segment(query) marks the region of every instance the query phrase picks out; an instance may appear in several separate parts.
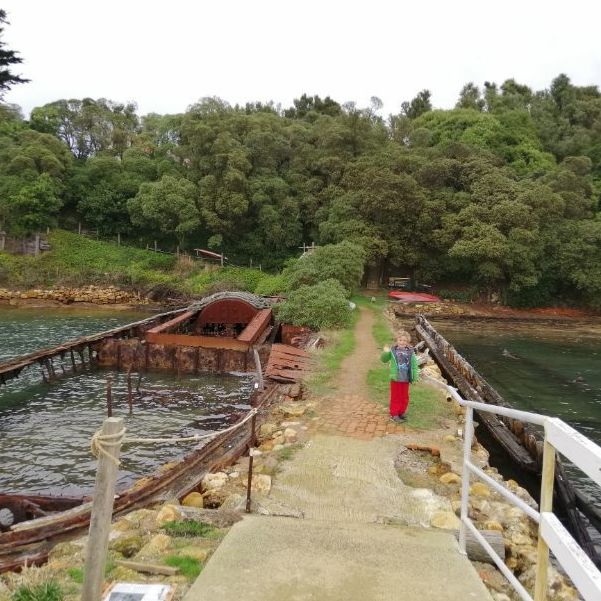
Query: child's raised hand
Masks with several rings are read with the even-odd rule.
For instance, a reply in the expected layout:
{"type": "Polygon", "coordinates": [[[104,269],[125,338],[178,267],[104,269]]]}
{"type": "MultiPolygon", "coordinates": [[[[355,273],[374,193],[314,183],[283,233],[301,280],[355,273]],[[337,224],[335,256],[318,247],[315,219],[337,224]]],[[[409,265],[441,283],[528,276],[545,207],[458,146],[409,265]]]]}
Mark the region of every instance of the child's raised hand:
{"type": "Polygon", "coordinates": [[[384,345],[383,347],[383,351],[385,352],[389,352],[390,350],[390,346],[388,345],[384,345]]]}

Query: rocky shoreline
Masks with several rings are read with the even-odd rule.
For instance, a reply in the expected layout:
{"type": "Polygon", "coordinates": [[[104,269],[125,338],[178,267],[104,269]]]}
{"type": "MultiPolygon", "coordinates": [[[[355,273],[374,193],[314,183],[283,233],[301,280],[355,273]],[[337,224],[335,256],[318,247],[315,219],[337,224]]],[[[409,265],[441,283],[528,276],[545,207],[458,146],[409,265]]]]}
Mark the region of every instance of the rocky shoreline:
{"type": "Polygon", "coordinates": [[[137,292],[126,291],[114,286],[103,286],[89,285],[81,287],[60,287],[49,289],[43,289],[39,288],[21,291],[4,288],[0,288],[0,304],[18,308],[61,307],[78,307],[109,306],[114,309],[128,309],[141,306],[146,307],[152,304],[152,301],[137,292]]]}

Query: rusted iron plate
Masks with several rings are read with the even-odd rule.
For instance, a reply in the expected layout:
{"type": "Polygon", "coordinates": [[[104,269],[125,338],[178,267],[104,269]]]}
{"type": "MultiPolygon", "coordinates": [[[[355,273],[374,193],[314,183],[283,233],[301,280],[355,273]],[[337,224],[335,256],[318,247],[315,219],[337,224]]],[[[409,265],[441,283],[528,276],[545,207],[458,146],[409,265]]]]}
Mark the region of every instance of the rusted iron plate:
{"type": "Polygon", "coordinates": [[[271,309],[263,309],[257,313],[238,337],[238,341],[244,342],[251,344],[255,342],[271,321],[272,313],[271,309]]]}
{"type": "Polygon", "coordinates": [[[224,298],[215,301],[206,306],[201,312],[197,321],[197,328],[202,329],[206,324],[215,323],[234,324],[238,323],[246,325],[252,320],[259,310],[243,300],[224,298]]]}
{"type": "Polygon", "coordinates": [[[178,334],[152,334],[146,333],[146,342],[154,344],[160,344],[168,346],[178,346],[199,347],[217,349],[223,349],[241,351],[245,351],[249,349],[249,344],[232,338],[213,336],[201,336],[178,334]]]}
{"type": "Polygon", "coordinates": [[[295,382],[301,379],[303,372],[310,368],[311,362],[310,355],[305,351],[283,344],[274,344],[272,348],[266,368],[266,376],[270,377],[279,381],[290,381],[295,382]]]}
{"type": "Polygon", "coordinates": [[[186,311],[186,312],[172,319],[152,328],[147,330],[146,334],[153,333],[166,333],[171,331],[179,325],[183,323],[195,315],[196,311],[186,311]]]}

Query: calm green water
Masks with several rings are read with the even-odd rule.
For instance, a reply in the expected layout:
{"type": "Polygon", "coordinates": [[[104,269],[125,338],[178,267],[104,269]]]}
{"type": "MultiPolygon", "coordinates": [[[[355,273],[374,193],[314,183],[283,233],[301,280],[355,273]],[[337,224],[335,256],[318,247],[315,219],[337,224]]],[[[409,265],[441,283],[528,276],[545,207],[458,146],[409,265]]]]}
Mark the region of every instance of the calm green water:
{"type": "MultiPolygon", "coordinates": [[[[558,326],[511,324],[468,323],[454,324],[443,321],[433,324],[514,408],[560,418],[601,446],[601,326],[595,324],[558,326]]],[[[571,469],[572,474],[578,477],[583,488],[601,498],[599,489],[585,480],[580,474],[571,469]]]]}
{"type": "MultiPolygon", "coordinates": [[[[111,376],[113,383],[113,415],[124,417],[128,433],[133,436],[154,437],[188,436],[220,429],[240,418],[248,410],[252,384],[248,376],[220,376],[208,374],[177,379],[173,374],[143,373],[139,392],[135,392],[133,416],[128,415],[126,375],[113,371],[96,369],[63,378],[49,384],[42,384],[39,372],[32,368],[0,389],[0,492],[36,492],[42,494],[85,494],[91,491],[95,474],[95,461],[89,451],[89,440],[106,416],[106,381],[111,376]]],[[[0,357],[14,357],[73,338],[144,318],[148,314],[48,311],[38,315],[35,311],[0,310],[0,357]]],[[[158,466],[187,454],[194,448],[194,444],[132,446],[124,448],[118,486],[125,487],[138,477],[152,473],[158,466]]]]}

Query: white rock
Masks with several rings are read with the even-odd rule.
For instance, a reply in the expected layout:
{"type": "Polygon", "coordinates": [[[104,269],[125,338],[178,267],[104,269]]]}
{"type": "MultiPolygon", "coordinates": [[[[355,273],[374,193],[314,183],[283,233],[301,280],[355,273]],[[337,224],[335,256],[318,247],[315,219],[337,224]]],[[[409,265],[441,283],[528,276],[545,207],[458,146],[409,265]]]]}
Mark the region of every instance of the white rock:
{"type": "Polygon", "coordinates": [[[221,488],[225,485],[228,480],[227,474],[223,472],[217,472],[217,473],[205,475],[202,481],[202,486],[203,490],[213,490],[221,488]]]}
{"type": "Polygon", "coordinates": [[[251,486],[251,490],[265,495],[268,495],[271,489],[271,476],[264,474],[255,474],[252,478],[251,486]]]}
{"type": "Polygon", "coordinates": [[[237,471],[234,471],[229,474],[229,478],[234,479],[239,477],[240,475],[241,474],[237,471]]]}

